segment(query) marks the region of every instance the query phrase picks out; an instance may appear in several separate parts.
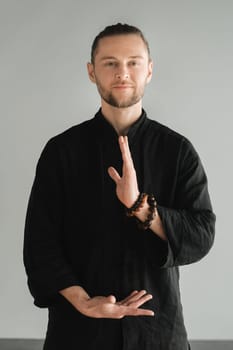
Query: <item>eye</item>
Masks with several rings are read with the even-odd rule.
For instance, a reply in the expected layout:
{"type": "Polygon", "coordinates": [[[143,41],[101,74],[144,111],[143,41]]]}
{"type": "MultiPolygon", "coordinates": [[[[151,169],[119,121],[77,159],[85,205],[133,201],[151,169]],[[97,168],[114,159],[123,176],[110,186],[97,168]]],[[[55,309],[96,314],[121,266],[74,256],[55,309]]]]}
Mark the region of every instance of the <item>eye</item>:
{"type": "Polygon", "coordinates": [[[129,64],[131,66],[137,66],[139,63],[137,61],[133,60],[134,61],[130,61],[129,64]]]}
{"type": "Polygon", "coordinates": [[[107,61],[107,63],[106,61],[104,65],[107,67],[114,67],[118,64],[116,62],[112,61],[107,61]]]}

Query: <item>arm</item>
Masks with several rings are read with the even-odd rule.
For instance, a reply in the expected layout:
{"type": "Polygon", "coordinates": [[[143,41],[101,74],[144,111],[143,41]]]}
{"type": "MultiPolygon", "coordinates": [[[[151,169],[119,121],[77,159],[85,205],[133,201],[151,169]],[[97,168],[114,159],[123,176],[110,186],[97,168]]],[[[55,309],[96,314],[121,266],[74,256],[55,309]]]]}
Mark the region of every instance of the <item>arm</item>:
{"type": "MultiPolygon", "coordinates": [[[[152,258],[159,244],[165,253],[166,252],[162,266],[167,267],[186,264],[197,261],[207,254],[213,243],[214,235],[215,216],[212,211],[207,186],[207,180],[200,160],[193,148],[189,147],[183,147],[176,192],[176,208],[166,208],[158,205],[158,213],[152,223],[150,229],[146,233],[146,245],[148,253],[152,258]],[[164,242],[163,244],[153,237],[151,231],[164,242]]],[[[127,137],[119,137],[119,143],[122,154],[123,163],[122,178],[112,166],[108,170],[109,174],[116,184],[116,192],[119,200],[127,207],[131,207],[137,198],[139,193],[136,175],[128,144],[127,137]]],[[[146,218],[148,211],[148,205],[144,204],[140,211],[135,214],[142,222],[146,218]]]]}
{"type": "Polygon", "coordinates": [[[208,253],[214,242],[215,230],[215,222],[216,218],[213,212],[208,190],[208,184],[205,172],[199,157],[192,145],[186,140],[183,141],[180,153],[180,158],[174,204],[174,208],[167,208],[163,206],[158,206],[158,210],[167,235],[169,244],[168,249],[170,252],[164,266],[169,266],[189,264],[198,261],[208,253]]]}
{"type": "Polygon", "coordinates": [[[64,196],[63,191],[63,182],[61,164],[57,146],[52,139],[45,147],[41,155],[37,165],[35,178],[32,188],[28,205],[25,225],[24,244],[24,263],[28,279],[28,285],[31,293],[35,300],[35,304],[40,307],[47,307],[55,301],[58,291],[69,286],[76,285],[78,282],[74,273],[65,258],[61,241],[62,237],[63,215],[64,196]]]}

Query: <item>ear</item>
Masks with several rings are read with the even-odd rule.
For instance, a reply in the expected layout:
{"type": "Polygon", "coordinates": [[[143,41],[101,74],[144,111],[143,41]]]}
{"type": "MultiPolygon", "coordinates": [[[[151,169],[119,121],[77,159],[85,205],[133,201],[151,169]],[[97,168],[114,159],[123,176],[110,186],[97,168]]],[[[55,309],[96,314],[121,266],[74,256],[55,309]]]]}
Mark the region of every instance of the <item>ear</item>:
{"type": "Polygon", "coordinates": [[[94,65],[92,63],[88,62],[87,64],[87,68],[89,79],[94,83],[96,82],[94,70],[94,65]]]}
{"type": "Polygon", "coordinates": [[[150,58],[148,65],[148,70],[147,81],[146,79],[147,84],[151,81],[153,70],[153,62],[150,58]]]}

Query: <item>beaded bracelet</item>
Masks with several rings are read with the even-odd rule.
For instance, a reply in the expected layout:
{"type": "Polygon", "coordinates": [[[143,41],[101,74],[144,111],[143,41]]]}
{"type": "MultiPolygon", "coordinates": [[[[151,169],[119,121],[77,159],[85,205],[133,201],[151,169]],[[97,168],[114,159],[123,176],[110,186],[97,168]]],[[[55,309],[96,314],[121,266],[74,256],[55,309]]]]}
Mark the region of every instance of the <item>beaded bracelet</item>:
{"type": "Polygon", "coordinates": [[[137,199],[133,205],[129,208],[126,208],[126,214],[129,218],[130,217],[134,216],[134,213],[137,212],[143,207],[144,203],[148,196],[146,193],[140,193],[137,199]]]}
{"type": "Polygon", "coordinates": [[[143,222],[138,219],[137,218],[137,223],[139,228],[145,230],[149,228],[150,227],[153,220],[157,214],[157,204],[154,196],[152,195],[148,195],[147,198],[147,202],[149,205],[149,212],[146,220],[143,222]]]}

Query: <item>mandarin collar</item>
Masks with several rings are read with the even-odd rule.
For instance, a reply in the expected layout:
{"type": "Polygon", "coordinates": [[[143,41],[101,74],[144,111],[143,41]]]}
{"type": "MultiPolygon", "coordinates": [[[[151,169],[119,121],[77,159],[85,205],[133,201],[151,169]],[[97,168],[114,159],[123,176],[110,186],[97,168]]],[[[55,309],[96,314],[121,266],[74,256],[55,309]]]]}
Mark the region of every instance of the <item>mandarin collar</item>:
{"type": "MultiPolygon", "coordinates": [[[[118,139],[118,135],[115,129],[114,128],[104,116],[102,113],[101,109],[101,107],[95,115],[94,120],[96,127],[96,132],[98,133],[99,137],[102,141],[112,142],[116,142],[118,139]]],[[[146,111],[143,108],[140,116],[130,127],[127,133],[128,139],[131,144],[133,140],[138,131],[142,128],[145,123],[147,119],[146,111]]]]}

